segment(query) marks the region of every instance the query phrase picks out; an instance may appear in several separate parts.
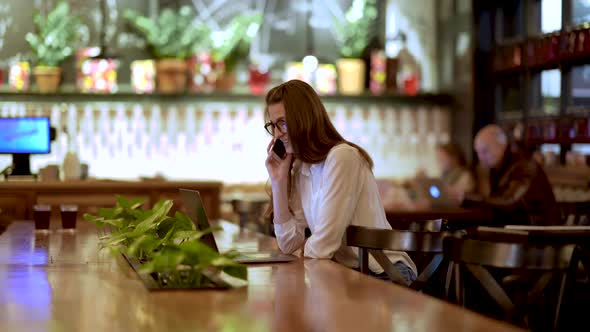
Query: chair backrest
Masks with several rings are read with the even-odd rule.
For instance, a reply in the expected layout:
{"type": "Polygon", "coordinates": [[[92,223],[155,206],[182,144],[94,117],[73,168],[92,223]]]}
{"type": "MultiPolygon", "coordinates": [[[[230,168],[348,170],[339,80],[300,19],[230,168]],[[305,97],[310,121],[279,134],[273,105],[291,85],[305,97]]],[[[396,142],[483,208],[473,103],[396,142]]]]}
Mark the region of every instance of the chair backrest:
{"type": "Polygon", "coordinates": [[[529,233],[525,231],[509,229],[497,227],[482,226],[478,226],[474,235],[474,238],[481,241],[499,242],[520,243],[528,243],[529,233]]]}
{"type": "Polygon", "coordinates": [[[428,220],[389,220],[393,228],[397,230],[407,230],[415,232],[440,232],[446,222],[446,219],[430,219],[428,220]]]}
{"type": "Polygon", "coordinates": [[[533,245],[520,243],[495,242],[451,237],[446,237],[443,241],[443,249],[444,257],[451,261],[500,268],[547,270],[563,270],[569,267],[575,248],[575,244],[555,245],[533,245]]]}
{"type": "Polygon", "coordinates": [[[584,225],[589,224],[590,220],[590,201],[582,201],[578,202],[558,202],[559,209],[561,218],[561,224],[566,225],[584,225]]]}
{"type": "Polygon", "coordinates": [[[440,232],[442,229],[443,224],[447,221],[443,219],[434,219],[432,220],[414,221],[409,225],[408,229],[409,231],[418,232],[440,232]]]}
{"type": "Polygon", "coordinates": [[[370,228],[358,226],[348,226],[346,233],[347,246],[351,246],[371,249],[429,253],[437,253],[442,252],[442,239],[450,234],[446,232],[417,232],[370,228]]]}

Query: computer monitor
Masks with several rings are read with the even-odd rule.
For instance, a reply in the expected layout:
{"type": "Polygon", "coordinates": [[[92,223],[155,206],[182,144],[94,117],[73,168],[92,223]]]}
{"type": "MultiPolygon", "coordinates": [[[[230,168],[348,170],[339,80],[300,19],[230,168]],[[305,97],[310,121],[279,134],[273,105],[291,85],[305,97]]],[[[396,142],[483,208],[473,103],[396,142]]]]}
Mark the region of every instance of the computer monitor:
{"type": "Polygon", "coordinates": [[[31,154],[46,154],[50,153],[51,141],[51,135],[50,122],[48,117],[20,117],[16,118],[0,118],[0,154],[11,154],[13,159],[13,166],[11,175],[31,175],[29,158],[31,154]]]}

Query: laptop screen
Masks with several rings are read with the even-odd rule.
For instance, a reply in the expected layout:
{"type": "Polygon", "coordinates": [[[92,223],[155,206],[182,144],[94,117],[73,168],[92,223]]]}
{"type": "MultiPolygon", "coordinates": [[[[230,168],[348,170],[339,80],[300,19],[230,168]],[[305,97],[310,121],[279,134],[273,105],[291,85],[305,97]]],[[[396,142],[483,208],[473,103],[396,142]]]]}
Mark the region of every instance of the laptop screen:
{"type": "MultiPolygon", "coordinates": [[[[194,190],[186,189],[179,189],[181,194],[181,198],[186,211],[187,216],[192,220],[197,230],[205,230],[211,227],[199,192],[194,190]]],[[[201,238],[201,241],[216,251],[219,252],[216,242],[212,233],[208,233],[201,238]]]]}

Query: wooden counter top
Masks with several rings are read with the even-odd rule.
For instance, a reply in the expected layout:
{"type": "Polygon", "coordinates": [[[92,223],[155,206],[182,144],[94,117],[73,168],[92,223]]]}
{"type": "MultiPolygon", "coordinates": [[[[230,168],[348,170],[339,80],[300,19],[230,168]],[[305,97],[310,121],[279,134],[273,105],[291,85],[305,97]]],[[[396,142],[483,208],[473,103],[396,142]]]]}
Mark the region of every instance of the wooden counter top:
{"type": "Polygon", "coordinates": [[[187,187],[191,187],[197,185],[203,188],[220,188],[223,182],[217,181],[173,181],[157,180],[135,181],[101,180],[70,180],[68,181],[8,181],[0,182],[0,192],[5,191],[21,189],[40,190],[78,190],[82,189],[92,191],[96,190],[129,189],[137,189],[141,190],[146,189],[156,188],[175,189],[187,187]]]}
{"type": "Polygon", "coordinates": [[[146,203],[146,207],[151,207],[160,199],[173,199],[175,207],[182,209],[182,203],[178,192],[178,188],[186,188],[200,191],[205,206],[211,218],[220,218],[221,194],[223,183],[219,181],[172,181],[156,180],[134,181],[94,180],[80,180],[78,181],[16,181],[0,182],[0,207],[5,215],[13,219],[32,219],[32,205],[39,204],[45,204],[54,205],[56,211],[59,204],[77,204],[82,212],[94,212],[100,207],[112,207],[115,203],[115,195],[119,194],[129,198],[142,198],[146,203]]]}
{"type": "MultiPolygon", "coordinates": [[[[50,234],[34,233],[32,222],[14,222],[0,238],[0,331],[276,331],[521,331],[516,328],[410,290],[366,276],[327,260],[301,260],[290,263],[249,266],[249,286],[239,289],[227,290],[148,292],[136,275],[122,258],[116,258],[105,252],[98,252],[97,228],[85,222],[79,223],[76,233],[66,233],[54,228],[50,234]]],[[[255,233],[241,232],[235,225],[223,222],[223,231],[215,235],[221,248],[237,247],[242,250],[276,248],[275,239],[255,233]]],[[[51,226],[58,227],[58,219],[51,226]]]]}

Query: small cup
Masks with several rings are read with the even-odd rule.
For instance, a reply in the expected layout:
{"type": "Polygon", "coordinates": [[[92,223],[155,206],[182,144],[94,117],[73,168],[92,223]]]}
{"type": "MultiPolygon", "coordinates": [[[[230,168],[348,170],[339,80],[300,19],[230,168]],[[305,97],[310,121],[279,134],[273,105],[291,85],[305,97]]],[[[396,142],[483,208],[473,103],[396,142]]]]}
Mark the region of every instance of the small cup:
{"type": "Polygon", "coordinates": [[[45,167],[41,169],[40,168],[39,175],[41,180],[44,181],[54,181],[59,180],[59,169],[57,165],[49,165],[45,167]]]}
{"type": "Polygon", "coordinates": [[[35,224],[35,229],[40,230],[48,230],[49,228],[51,213],[51,205],[33,205],[33,216],[35,224]]]}
{"type": "Polygon", "coordinates": [[[78,207],[77,205],[60,205],[60,209],[62,226],[63,229],[75,229],[76,227],[76,221],[77,217],[78,207]]]}

